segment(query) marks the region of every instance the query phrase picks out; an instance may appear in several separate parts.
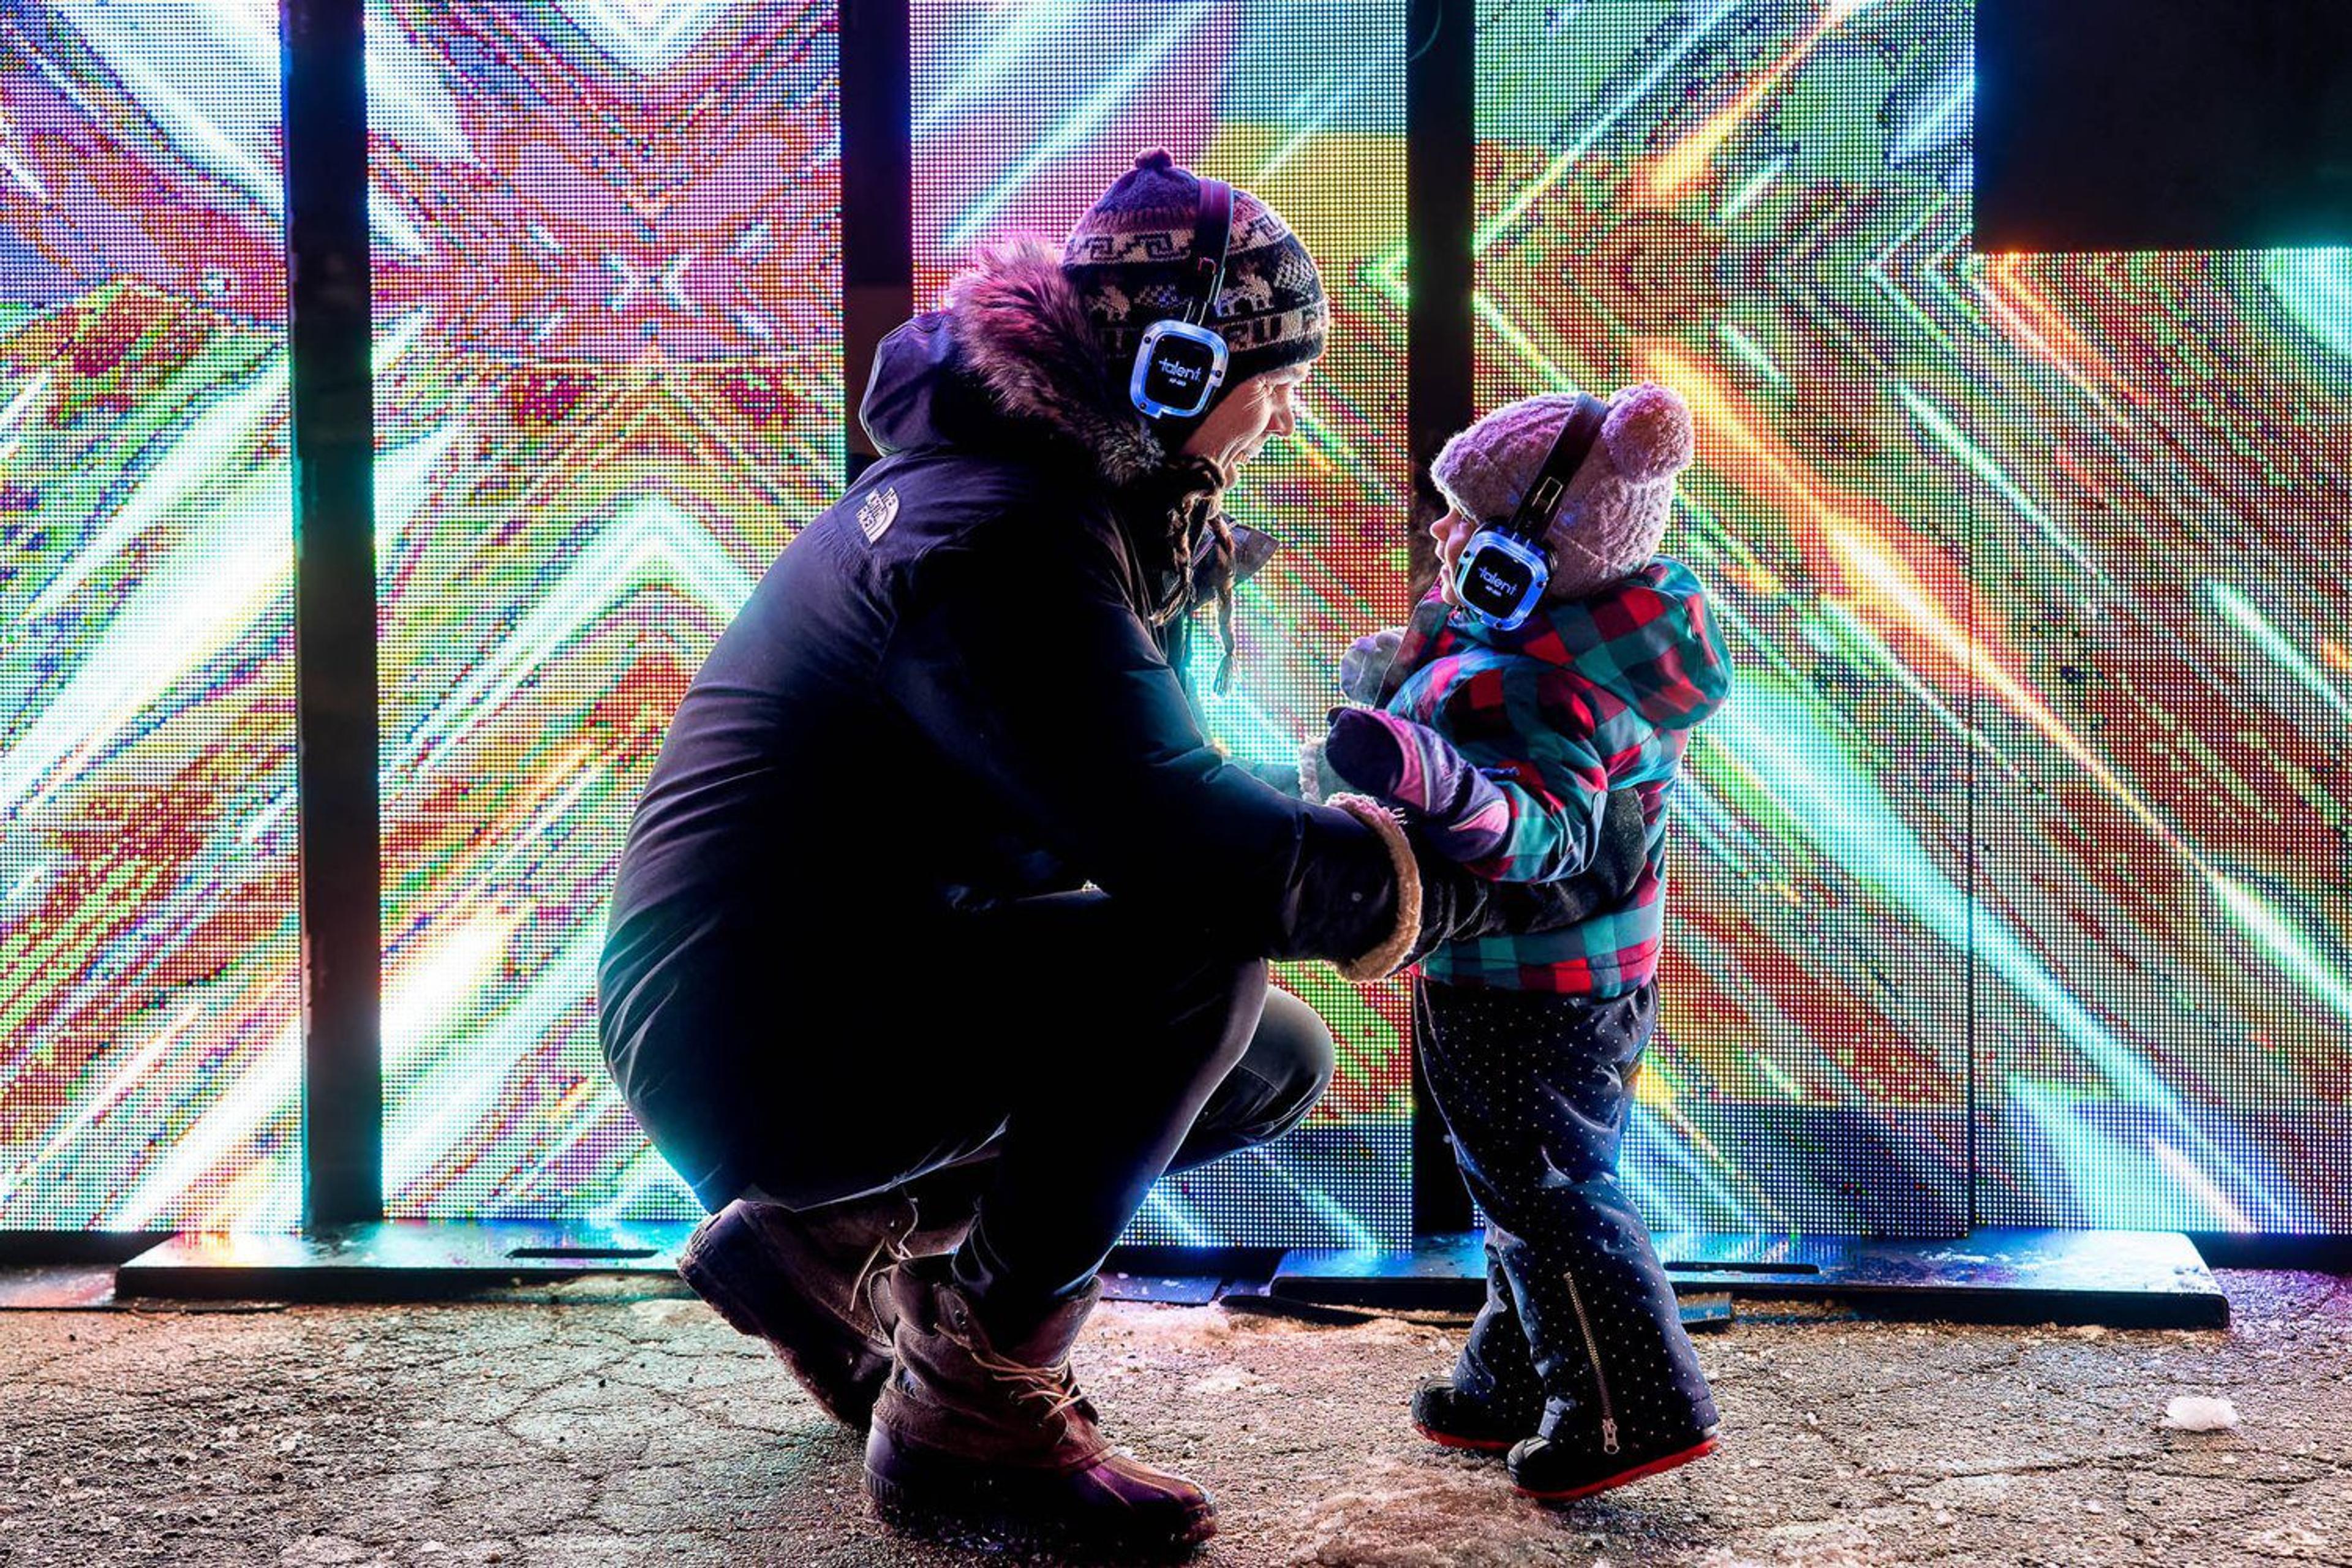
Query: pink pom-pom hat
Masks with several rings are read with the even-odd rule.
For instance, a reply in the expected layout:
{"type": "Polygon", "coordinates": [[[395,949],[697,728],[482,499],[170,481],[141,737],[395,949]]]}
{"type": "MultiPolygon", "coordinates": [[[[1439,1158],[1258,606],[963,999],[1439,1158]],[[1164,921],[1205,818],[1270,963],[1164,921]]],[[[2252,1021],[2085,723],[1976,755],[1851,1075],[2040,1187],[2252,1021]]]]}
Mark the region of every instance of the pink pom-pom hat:
{"type": "MultiPolygon", "coordinates": [[[[1549,541],[1555,560],[1549,596],[1569,599],[1583,597],[1638,570],[1659,552],[1670,514],[1675,479],[1694,460],[1693,420],[1685,400],[1670,387],[1643,382],[1612,394],[1600,438],[1571,479],[1549,541]]],[[[1433,464],[1432,479],[1455,510],[1479,522],[1508,519],[1577,404],[1574,392],[1540,394],[1497,408],[1448,441],[1433,464]]]]}

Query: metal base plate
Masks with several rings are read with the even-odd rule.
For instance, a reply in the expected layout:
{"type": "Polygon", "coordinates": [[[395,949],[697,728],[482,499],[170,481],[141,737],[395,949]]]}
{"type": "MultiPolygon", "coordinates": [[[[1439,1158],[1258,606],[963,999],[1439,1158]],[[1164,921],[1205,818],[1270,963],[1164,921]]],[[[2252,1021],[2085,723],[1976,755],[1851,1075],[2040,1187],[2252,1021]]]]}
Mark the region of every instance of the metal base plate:
{"type": "Polygon", "coordinates": [[[475,1292],[487,1288],[542,1285],[613,1273],[675,1279],[675,1259],[693,1226],[684,1222],[601,1226],[554,1221],[465,1224],[391,1220],[338,1228],[313,1236],[184,1233],[123,1263],[115,1279],[118,1297],[222,1298],[325,1300],[401,1300],[475,1292]]]}
{"type": "Polygon", "coordinates": [[[1208,1305],[1218,1298],[1224,1282],[1220,1274],[1135,1273],[1117,1268],[1115,1262],[1101,1272],[1102,1300],[1190,1306],[1208,1305]]]}
{"type": "Polygon", "coordinates": [[[113,1305],[116,1272],[112,1267],[94,1264],[60,1264],[0,1268],[0,1310],[87,1310],[113,1305]]]}
{"type": "MultiPolygon", "coordinates": [[[[676,1255],[693,1229],[688,1222],[601,1227],[558,1222],[451,1223],[388,1220],[306,1236],[189,1233],[172,1237],[99,1277],[124,1297],[325,1300],[387,1300],[479,1294],[495,1289],[540,1287],[616,1276],[676,1283],[676,1255]]],[[[1277,1249],[1120,1248],[1103,1272],[1106,1299],[1204,1305],[1238,1275],[1263,1282],[1284,1254],[1277,1249]]],[[[0,1277],[0,1307],[9,1306],[5,1275],[0,1277]]]]}
{"type": "MultiPolygon", "coordinates": [[[[2128,1327],[2226,1328],[2228,1300],[2187,1237],[2171,1233],[1986,1228],[1963,1238],[1936,1242],[1669,1232],[1655,1240],[1677,1293],[1727,1292],[1751,1298],[1835,1297],[1877,1314],[1998,1321],[2050,1321],[2128,1327]]],[[[1286,1257],[1271,1286],[1273,1294],[1312,1301],[1468,1310],[1482,1297],[1485,1263],[1479,1232],[1423,1237],[1412,1251],[1301,1249],[1286,1257]]]]}
{"type": "MultiPolygon", "coordinates": [[[[1906,1242],[1858,1238],[1670,1233],[1656,1242],[1680,1296],[1833,1297],[1880,1315],[1995,1321],[2217,1328],[2228,1325],[2229,1303],[2189,1240],[2172,1233],[1987,1229],[1958,1240],[1906,1242]]],[[[115,1299],[411,1300],[622,1276],[647,1286],[676,1287],[675,1256],[692,1228],[684,1222],[599,1227],[560,1222],[442,1223],[385,1220],[311,1237],[182,1234],[123,1263],[115,1280],[115,1299]]],[[[1265,1290],[1291,1300],[1404,1310],[1473,1310],[1483,1293],[1484,1258],[1478,1233],[1424,1237],[1412,1251],[1310,1249],[1284,1254],[1265,1290]]],[[[1197,1265],[1154,1251],[1111,1262],[1113,1299],[1200,1302],[1211,1300],[1239,1273],[1211,1251],[1197,1265]]],[[[23,1305],[98,1300],[94,1279],[26,1280],[23,1305]]]]}

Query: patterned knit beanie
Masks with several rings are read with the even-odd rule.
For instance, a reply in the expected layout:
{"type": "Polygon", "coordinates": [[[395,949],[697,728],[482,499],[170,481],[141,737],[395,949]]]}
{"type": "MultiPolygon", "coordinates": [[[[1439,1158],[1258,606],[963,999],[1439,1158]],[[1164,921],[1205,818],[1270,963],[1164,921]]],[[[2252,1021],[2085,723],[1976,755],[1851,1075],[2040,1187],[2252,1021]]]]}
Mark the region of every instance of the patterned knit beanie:
{"type": "MultiPolygon", "coordinates": [[[[1200,181],[1162,149],[1142,153],[1081,219],[1065,245],[1063,263],[1114,366],[1130,363],[1149,325],[1184,313],[1200,200],[1200,181]]],[[[1318,357],[1324,349],[1328,313],[1318,269],[1283,219],[1250,193],[1234,188],[1225,274],[1212,327],[1226,341],[1231,359],[1217,399],[1251,376],[1318,357]]]]}
{"type": "MultiPolygon", "coordinates": [[[[1548,597],[1580,599],[1634,572],[1658,552],[1671,512],[1675,479],[1694,458],[1694,423],[1685,400],[1669,387],[1645,383],[1620,389],[1610,397],[1601,435],[1570,480],[1549,538],[1554,563],[1548,597]]],[[[1498,408],[1449,440],[1432,465],[1432,479],[1455,510],[1479,522],[1510,519],[1577,404],[1573,391],[1541,394],[1498,408]]]]}

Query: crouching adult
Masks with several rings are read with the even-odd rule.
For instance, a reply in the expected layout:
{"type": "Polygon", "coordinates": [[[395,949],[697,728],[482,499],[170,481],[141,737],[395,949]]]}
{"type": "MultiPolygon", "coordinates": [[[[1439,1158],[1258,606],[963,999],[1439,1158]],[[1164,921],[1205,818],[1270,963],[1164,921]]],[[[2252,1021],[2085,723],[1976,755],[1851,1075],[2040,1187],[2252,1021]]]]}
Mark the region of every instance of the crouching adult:
{"type": "Polygon", "coordinates": [[[1328,312],[1316,267],[1275,212],[1234,191],[1211,325],[1230,355],[1214,400],[1187,417],[1144,413],[1132,371],[1143,332],[1198,293],[1213,191],[1160,153],[1137,160],[1058,248],[1032,240],[994,249],[878,351],[860,416],[883,457],[784,550],[689,687],[631,827],[602,966],[602,1041],[629,1106],[709,1210],[681,1261],[686,1278],[737,1327],[767,1338],[830,1413],[869,1430],[868,1489],[888,1518],[1138,1552],[1203,1539],[1214,1521],[1202,1489],[1112,1448],[1068,1366],[1105,1257],[1161,1173],[1276,1136],[1307,1110],[1329,1076],[1332,1039],[1310,1009],[1266,984],[1266,960],[1318,957],[1371,977],[1496,919],[1483,885],[1415,842],[1371,802],[1302,803],[1233,765],[1201,734],[1182,677],[1192,608],[1222,598],[1228,659],[1234,552],[1219,495],[1265,443],[1292,430],[1294,393],[1322,350],[1328,312]]]}

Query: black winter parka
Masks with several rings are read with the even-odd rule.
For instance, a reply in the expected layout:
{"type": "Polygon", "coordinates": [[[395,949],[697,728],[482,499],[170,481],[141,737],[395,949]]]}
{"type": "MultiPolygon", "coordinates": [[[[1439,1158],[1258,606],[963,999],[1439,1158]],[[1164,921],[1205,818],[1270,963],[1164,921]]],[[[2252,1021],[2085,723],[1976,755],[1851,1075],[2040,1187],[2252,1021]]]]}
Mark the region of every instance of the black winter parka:
{"type": "Polygon", "coordinates": [[[1351,814],[1289,798],[1227,761],[1202,734],[1169,656],[1173,580],[1164,519],[1135,505],[1168,470],[1160,447],[1102,374],[1053,252],[1034,247],[998,253],[937,310],[892,332],[877,353],[860,416],[883,457],[783,550],[688,687],[637,811],[621,861],[602,974],[606,1054],[620,1055],[652,1020],[631,1005],[638,982],[702,934],[729,925],[772,933],[773,979],[920,973],[925,943],[953,940],[954,921],[997,901],[1094,884],[1242,957],[1357,959],[1392,942],[1400,923],[1399,867],[1388,842],[1351,814]]]}

